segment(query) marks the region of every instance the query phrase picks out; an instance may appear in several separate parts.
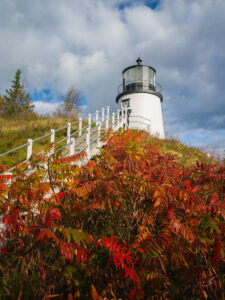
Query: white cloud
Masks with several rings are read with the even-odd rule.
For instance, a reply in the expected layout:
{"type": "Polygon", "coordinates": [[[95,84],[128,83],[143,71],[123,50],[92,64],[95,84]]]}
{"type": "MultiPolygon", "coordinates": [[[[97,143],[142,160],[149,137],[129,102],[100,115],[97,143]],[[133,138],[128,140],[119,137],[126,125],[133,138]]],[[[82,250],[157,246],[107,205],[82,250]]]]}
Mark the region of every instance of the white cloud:
{"type": "MultiPolygon", "coordinates": [[[[152,65],[157,69],[157,79],[163,86],[165,118],[166,125],[170,133],[178,132],[181,127],[186,132],[194,132],[203,127],[206,133],[212,130],[224,130],[225,106],[224,96],[225,92],[224,80],[225,76],[225,0],[161,0],[160,5],[155,11],[144,5],[145,1],[133,0],[63,0],[34,1],[26,0],[2,0],[0,4],[0,34],[2,43],[0,49],[0,93],[8,88],[17,68],[22,69],[30,90],[50,89],[54,96],[62,94],[73,84],[80,89],[87,99],[89,109],[93,110],[107,104],[115,105],[116,88],[121,82],[121,72],[123,68],[134,63],[137,56],[141,56],[144,63],[152,65]],[[123,10],[118,9],[119,4],[126,4],[123,10]]],[[[50,103],[49,107],[45,105],[45,110],[53,108],[54,103],[50,103]]],[[[37,104],[40,110],[44,106],[37,104]]]]}
{"type": "Polygon", "coordinates": [[[50,102],[40,101],[37,101],[33,102],[34,106],[34,111],[39,114],[49,114],[53,112],[59,107],[60,103],[58,102],[50,102]]]}

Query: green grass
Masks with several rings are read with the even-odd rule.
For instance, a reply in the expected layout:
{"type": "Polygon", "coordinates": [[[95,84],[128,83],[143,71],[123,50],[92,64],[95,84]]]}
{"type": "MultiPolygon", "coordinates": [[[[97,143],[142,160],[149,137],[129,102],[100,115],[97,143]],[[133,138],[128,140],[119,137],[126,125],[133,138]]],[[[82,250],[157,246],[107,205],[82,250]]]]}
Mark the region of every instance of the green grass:
{"type": "Polygon", "coordinates": [[[200,162],[205,163],[214,164],[212,163],[218,162],[216,157],[210,157],[203,152],[199,149],[194,147],[190,147],[183,144],[179,141],[173,138],[162,140],[152,137],[151,138],[152,142],[158,146],[161,149],[162,153],[168,153],[176,156],[175,157],[176,161],[180,162],[185,165],[183,166],[188,166],[195,165],[197,160],[200,162]]]}
{"type": "MultiPolygon", "coordinates": [[[[66,126],[69,120],[48,118],[39,117],[39,118],[32,120],[10,120],[0,119],[0,154],[24,144],[26,144],[29,138],[34,139],[49,133],[51,129],[57,129],[66,126]]],[[[0,164],[4,164],[9,168],[20,162],[24,161],[26,159],[27,147],[25,147],[17,151],[2,157],[0,157],[0,164]]],[[[37,153],[43,150],[50,142],[50,135],[49,137],[44,138],[37,142],[33,143],[33,153],[37,153]]],[[[58,141],[67,135],[67,128],[66,128],[56,133],[55,140],[58,141]]],[[[72,125],[71,131],[73,132],[78,129],[78,124],[72,125]]],[[[61,147],[66,141],[58,144],[58,147],[61,147]]],[[[76,120],[72,120],[73,123],[76,120]]]]}

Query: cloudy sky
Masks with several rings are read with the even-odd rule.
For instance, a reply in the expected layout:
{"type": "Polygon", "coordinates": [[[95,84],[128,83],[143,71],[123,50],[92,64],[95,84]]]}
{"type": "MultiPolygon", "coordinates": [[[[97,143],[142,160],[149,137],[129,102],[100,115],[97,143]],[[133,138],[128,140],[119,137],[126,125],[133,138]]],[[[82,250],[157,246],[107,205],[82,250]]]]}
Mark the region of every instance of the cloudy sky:
{"type": "Polygon", "coordinates": [[[112,109],[116,108],[115,99],[117,92],[117,87],[121,82],[121,71],[126,67],[134,64],[138,56],[143,59],[143,63],[154,67],[157,71],[157,81],[163,86],[163,113],[166,132],[168,136],[172,135],[178,137],[188,145],[207,145],[211,148],[225,149],[225,0],[220,0],[66,0],[0,0],[0,93],[4,93],[9,86],[17,69],[21,67],[26,85],[32,95],[36,110],[42,113],[48,112],[56,108],[62,94],[72,85],[78,88],[81,92],[88,111],[92,111],[110,103],[112,109]]]}

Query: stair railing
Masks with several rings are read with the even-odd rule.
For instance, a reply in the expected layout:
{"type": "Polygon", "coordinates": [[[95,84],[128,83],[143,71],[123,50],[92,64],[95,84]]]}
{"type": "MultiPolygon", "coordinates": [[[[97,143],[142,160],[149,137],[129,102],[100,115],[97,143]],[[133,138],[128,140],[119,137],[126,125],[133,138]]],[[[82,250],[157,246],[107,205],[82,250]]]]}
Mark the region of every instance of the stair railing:
{"type": "MultiPolygon", "coordinates": [[[[129,116],[128,112],[129,108],[118,109],[116,113],[114,112],[110,115],[110,108],[108,105],[105,110],[104,106],[101,110],[98,110],[92,114],[88,114],[88,121],[87,125],[83,126],[84,124],[82,117],[75,121],[67,123],[67,125],[57,129],[51,129],[49,133],[35,139],[28,139],[27,143],[17,147],[4,153],[0,154],[0,158],[4,156],[8,155],[14,152],[27,147],[27,153],[26,158],[23,162],[19,162],[8,170],[7,172],[10,172],[14,170],[18,164],[28,162],[33,153],[33,144],[47,137],[50,137],[50,142],[54,143],[48,154],[45,156],[49,157],[55,152],[65,151],[61,154],[66,156],[71,155],[85,151],[87,154],[87,159],[90,159],[94,152],[95,153],[97,148],[102,146],[103,144],[101,141],[101,131],[103,130],[108,131],[111,127],[112,131],[116,131],[120,128],[127,129],[131,123],[135,123],[139,124],[146,125],[146,129],[149,133],[151,130],[151,122],[149,119],[139,116],[129,116]],[[66,130],[66,136],[56,142],[56,134],[62,130],[66,130]],[[81,137],[84,136],[83,146],[81,150],[79,147],[78,140],[83,138],[81,137]],[[56,151],[54,147],[63,143],[66,142],[62,146],[56,149],[56,151]],[[75,131],[72,131],[72,126],[78,125],[75,131]],[[138,118],[142,120],[132,120],[132,118],[138,118]]],[[[41,151],[35,154],[39,155],[42,153],[41,151]]]]}
{"type": "MultiPolygon", "coordinates": [[[[27,163],[34,152],[34,143],[38,142],[45,138],[50,137],[50,143],[54,143],[57,145],[59,145],[66,141],[67,142],[56,150],[58,153],[64,149],[69,147],[69,154],[75,153],[73,149],[75,149],[75,143],[74,136],[80,137],[88,131],[90,136],[92,123],[91,119],[92,115],[88,113],[88,124],[83,127],[83,121],[82,116],[74,122],[68,122],[67,125],[57,129],[51,129],[49,133],[46,134],[35,139],[28,139],[27,143],[24,144],[12,149],[0,154],[0,158],[11,154],[19,150],[27,148],[26,159],[18,162],[10,168],[7,172],[10,172],[14,170],[18,164],[27,163]],[[56,142],[56,134],[62,130],[66,130],[66,136],[56,142]],[[78,129],[72,132],[72,126],[78,124],[78,129]]],[[[95,123],[97,127],[99,123],[99,112],[101,111],[96,111],[95,116],[95,123]]],[[[102,116],[101,117],[103,123],[105,120],[105,108],[101,109],[102,116]]],[[[106,123],[110,122],[109,121],[109,105],[106,109],[107,114],[106,115],[106,123]]],[[[47,156],[48,157],[54,153],[54,144],[47,156]]],[[[34,154],[41,155],[42,151],[34,154]]],[[[46,144],[47,146],[47,141],[46,144]]]]}

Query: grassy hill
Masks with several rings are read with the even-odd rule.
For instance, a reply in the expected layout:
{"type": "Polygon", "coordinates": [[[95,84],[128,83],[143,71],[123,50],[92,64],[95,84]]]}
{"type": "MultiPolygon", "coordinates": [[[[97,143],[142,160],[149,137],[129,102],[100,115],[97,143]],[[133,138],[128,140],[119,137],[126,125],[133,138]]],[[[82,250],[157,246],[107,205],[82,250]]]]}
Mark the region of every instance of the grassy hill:
{"type": "MultiPolygon", "coordinates": [[[[66,126],[68,121],[70,120],[39,117],[35,118],[37,119],[31,120],[8,120],[0,118],[0,154],[24,144],[26,145],[28,138],[35,139],[49,133],[51,129],[57,129],[66,126]]],[[[16,164],[14,163],[20,162],[26,159],[26,155],[27,147],[24,148],[6,156],[0,157],[0,163],[10,167],[16,164]]],[[[50,141],[50,135],[33,144],[33,149],[34,153],[41,151],[50,141]]],[[[66,128],[56,133],[56,142],[66,136],[67,130],[66,128]]],[[[73,131],[78,127],[76,125],[71,127],[73,131]]]]}
{"type": "MultiPolygon", "coordinates": [[[[57,129],[66,126],[69,120],[39,117],[33,120],[10,120],[0,119],[0,154],[17,147],[26,143],[29,138],[34,139],[49,133],[51,129],[57,129]]],[[[198,149],[193,147],[189,147],[174,139],[161,140],[153,137],[148,138],[164,153],[169,153],[176,156],[176,160],[184,164],[185,166],[194,165],[197,160],[204,163],[214,163],[215,159],[207,156],[207,155],[198,149]]],[[[26,147],[16,152],[0,158],[0,163],[12,168],[17,162],[21,162],[26,159],[26,147]]],[[[33,144],[33,150],[35,154],[40,151],[50,142],[50,136],[49,136],[33,144]]],[[[59,131],[56,135],[56,142],[66,136],[66,129],[59,131]]],[[[74,125],[71,130],[76,130],[77,125],[74,125]]]]}
{"type": "Polygon", "coordinates": [[[162,152],[162,153],[166,154],[167,153],[174,155],[175,155],[175,160],[182,163],[184,166],[188,166],[195,165],[197,159],[199,162],[212,164],[216,162],[217,158],[213,157],[214,156],[209,156],[203,152],[199,149],[194,147],[190,147],[185,145],[179,141],[173,138],[162,140],[155,138],[152,137],[150,138],[153,143],[153,144],[157,145],[162,152]]]}

